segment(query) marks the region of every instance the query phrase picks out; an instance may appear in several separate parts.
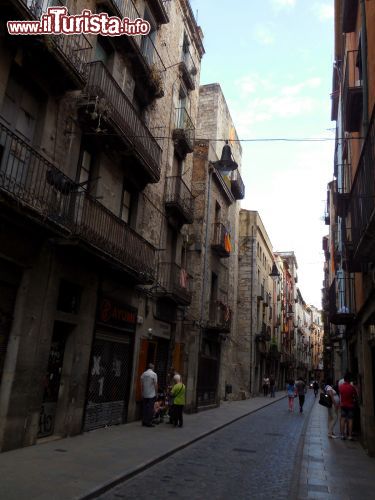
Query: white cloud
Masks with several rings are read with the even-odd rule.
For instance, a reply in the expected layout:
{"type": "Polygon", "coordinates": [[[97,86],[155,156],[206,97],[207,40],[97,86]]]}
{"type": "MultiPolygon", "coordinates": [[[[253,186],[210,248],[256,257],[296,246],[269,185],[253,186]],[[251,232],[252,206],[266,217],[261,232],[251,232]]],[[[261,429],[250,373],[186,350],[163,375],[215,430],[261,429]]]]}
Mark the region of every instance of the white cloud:
{"type": "Polygon", "coordinates": [[[270,26],[262,25],[257,25],[255,28],[254,35],[253,35],[255,40],[262,45],[269,45],[273,44],[275,40],[274,36],[273,31],[270,26]]]}
{"type": "Polygon", "coordinates": [[[334,17],[334,6],[333,2],[330,0],[327,2],[317,2],[312,5],[312,9],[314,13],[321,21],[332,20],[334,17]]]}
{"type": "Polygon", "coordinates": [[[231,106],[232,113],[240,136],[248,136],[255,128],[257,124],[275,120],[279,118],[284,119],[288,119],[309,114],[319,107],[317,100],[315,95],[311,95],[311,89],[321,86],[321,79],[317,77],[312,77],[305,80],[294,85],[280,85],[280,82],[273,81],[265,76],[261,76],[257,74],[247,75],[235,82],[239,92],[240,99],[235,101],[231,106]]]}
{"type": "Polygon", "coordinates": [[[294,7],[296,4],[296,0],[272,0],[273,5],[277,8],[279,9],[281,8],[285,8],[294,7]]]}
{"type": "Polygon", "coordinates": [[[258,89],[265,89],[270,90],[274,88],[274,84],[268,79],[263,77],[258,74],[250,74],[252,75],[247,75],[235,81],[235,84],[239,91],[242,97],[246,97],[250,94],[254,94],[258,89]]]}
{"type": "Polygon", "coordinates": [[[281,88],[281,94],[286,95],[294,95],[298,94],[302,91],[307,88],[315,88],[319,87],[321,83],[321,79],[319,77],[315,77],[309,79],[304,82],[302,82],[292,86],[285,86],[281,88]]]}

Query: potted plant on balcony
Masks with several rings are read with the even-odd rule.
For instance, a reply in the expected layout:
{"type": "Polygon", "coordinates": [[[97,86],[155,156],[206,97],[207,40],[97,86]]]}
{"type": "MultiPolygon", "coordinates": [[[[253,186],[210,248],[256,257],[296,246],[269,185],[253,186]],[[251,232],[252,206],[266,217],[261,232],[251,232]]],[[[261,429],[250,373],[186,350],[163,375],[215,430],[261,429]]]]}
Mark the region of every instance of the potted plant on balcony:
{"type": "Polygon", "coordinates": [[[156,98],[160,98],[164,96],[164,92],[163,83],[160,71],[157,68],[155,64],[154,63],[151,67],[150,74],[150,79],[151,85],[153,88],[154,94],[156,98]]]}

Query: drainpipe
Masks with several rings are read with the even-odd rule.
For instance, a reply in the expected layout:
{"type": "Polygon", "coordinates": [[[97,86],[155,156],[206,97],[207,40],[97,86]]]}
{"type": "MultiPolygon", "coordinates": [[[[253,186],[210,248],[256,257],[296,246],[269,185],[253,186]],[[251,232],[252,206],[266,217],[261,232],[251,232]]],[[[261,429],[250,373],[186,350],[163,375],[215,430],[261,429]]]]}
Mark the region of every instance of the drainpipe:
{"type": "MultiPolygon", "coordinates": [[[[213,167],[209,164],[208,170],[208,174],[207,194],[206,192],[207,199],[205,219],[206,219],[205,238],[204,250],[205,252],[203,266],[201,300],[200,323],[202,324],[204,313],[206,287],[207,259],[208,261],[209,232],[209,225],[210,205],[211,197],[210,195],[211,191],[211,187],[213,167]]],[[[201,347],[199,344],[199,350],[201,347]]],[[[202,333],[202,327],[201,330],[202,333]]]]}
{"type": "Polygon", "coordinates": [[[252,268],[251,277],[250,300],[250,368],[249,372],[250,374],[249,381],[249,385],[250,395],[254,393],[253,383],[254,385],[254,358],[253,360],[254,354],[254,340],[253,317],[253,302],[254,274],[256,266],[254,266],[254,226],[252,226],[251,245],[251,264],[252,268]]]}
{"type": "MultiPolygon", "coordinates": [[[[204,255],[203,268],[202,281],[201,298],[201,302],[199,332],[198,355],[198,370],[201,350],[202,341],[203,333],[203,322],[205,305],[206,285],[207,262],[208,260],[209,234],[209,220],[210,210],[211,192],[211,188],[213,168],[214,168],[208,160],[208,179],[206,195],[207,197],[207,202],[205,208],[205,215],[206,225],[205,232],[204,255]]],[[[198,406],[198,398],[196,393],[196,409],[198,406]]],[[[197,383],[195,388],[198,390],[197,383]]]]}
{"type": "Polygon", "coordinates": [[[367,59],[367,37],[366,14],[366,9],[365,0],[360,0],[361,12],[361,24],[362,28],[361,39],[361,56],[362,68],[363,90],[363,121],[364,137],[366,137],[368,128],[369,117],[368,116],[368,82],[367,59]]]}

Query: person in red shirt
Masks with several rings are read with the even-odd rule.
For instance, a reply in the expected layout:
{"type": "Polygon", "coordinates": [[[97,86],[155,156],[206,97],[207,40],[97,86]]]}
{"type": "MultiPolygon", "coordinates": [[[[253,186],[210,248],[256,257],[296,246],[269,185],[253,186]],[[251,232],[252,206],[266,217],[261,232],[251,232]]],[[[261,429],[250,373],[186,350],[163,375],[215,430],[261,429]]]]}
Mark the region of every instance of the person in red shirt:
{"type": "Polygon", "coordinates": [[[348,440],[352,440],[353,414],[354,416],[354,402],[356,395],[356,391],[354,387],[350,384],[350,377],[347,373],[344,377],[344,381],[339,387],[340,400],[341,414],[340,425],[341,439],[345,439],[345,424],[347,423],[348,440]]]}

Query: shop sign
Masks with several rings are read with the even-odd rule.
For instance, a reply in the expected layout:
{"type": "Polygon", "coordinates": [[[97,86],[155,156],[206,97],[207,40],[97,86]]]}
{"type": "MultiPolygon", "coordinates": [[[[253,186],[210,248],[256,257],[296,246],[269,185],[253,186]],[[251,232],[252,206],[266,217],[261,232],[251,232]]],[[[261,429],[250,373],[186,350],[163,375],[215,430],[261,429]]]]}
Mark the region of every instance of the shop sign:
{"type": "Polygon", "coordinates": [[[160,321],[155,320],[154,323],[155,328],[154,329],[154,335],[161,338],[170,339],[171,335],[171,325],[167,323],[160,321]]]}
{"type": "Polygon", "coordinates": [[[102,298],[99,303],[98,320],[101,323],[109,326],[113,326],[127,329],[135,332],[137,320],[137,309],[134,308],[125,304],[121,304],[117,303],[111,299],[107,298],[102,298]]]}

